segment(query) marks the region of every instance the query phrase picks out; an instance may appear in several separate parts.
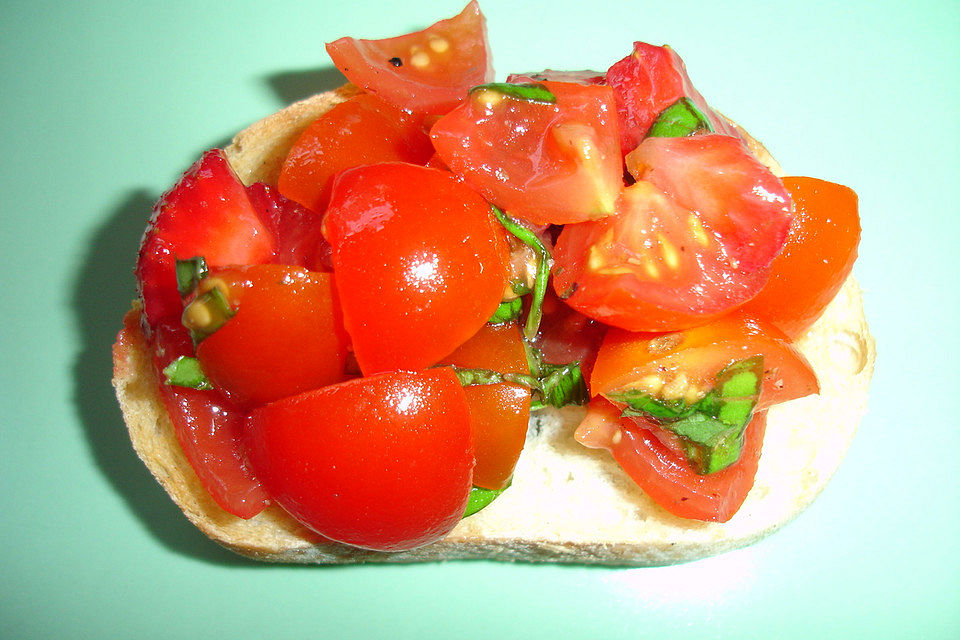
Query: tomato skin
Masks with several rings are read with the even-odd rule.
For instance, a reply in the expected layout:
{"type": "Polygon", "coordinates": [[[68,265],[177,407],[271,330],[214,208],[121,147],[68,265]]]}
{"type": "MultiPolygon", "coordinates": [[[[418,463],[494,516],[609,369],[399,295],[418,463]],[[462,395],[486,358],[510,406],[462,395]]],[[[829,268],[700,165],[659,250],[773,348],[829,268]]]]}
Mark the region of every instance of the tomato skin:
{"type": "Polygon", "coordinates": [[[794,219],[783,250],[773,261],[769,280],[760,292],[743,307],[744,311],[774,324],[792,339],[798,338],[813,324],[837,293],[849,275],[856,259],[861,230],[858,212],[858,198],[854,191],[845,186],[809,177],[787,177],[782,180],[794,201],[794,219]]]}
{"type": "Polygon", "coordinates": [[[340,319],[339,306],[335,299],[332,274],[312,272],[297,267],[271,264],[239,267],[216,270],[200,286],[215,281],[226,289],[228,302],[236,312],[225,324],[199,343],[196,352],[202,368],[212,383],[242,407],[248,408],[345,380],[344,368],[347,351],[347,338],[340,319]]]}
{"type": "Polygon", "coordinates": [[[151,328],[161,321],[178,317],[182,309],[175,273],[175,260],[203,256],[211,267],[232,264],[253,264],[270,262],[275,249],[275,240],[251,204],[244,187],[219,149],[212,149],[205,153],[156,204],[141,243],[136,272],[140,292],[148,324],[151,328]]]}
{"type": "Polygon", "coordinates": [[[336,179],[330,205],[324,220],[324,234],[332,246],[335,282],[358,363],[364,374],[397,369],[417,370],[435,364],[478,331],[498,307],[507,283],[508,248],[505,232],[493,216],[486,201],[447,172],[398,162],[354,168],[341,173],[336,179]]]}
{"type": "Polygon", "coordinates": [[[491,89],[473,91],[466,102],[439,120],[430,131],[438,154],[447,165],[488,200],[513,216],[538,224],[560,224],[600,218],[610,214],[623,183],[621,157],[617,149],[616,119],[612,93],[608,87],[544,81],[543,86],[556,96],[556,104],[536,102],[508,96],[491,89]]]}
{"type": "Polygon", "coordinates": [[[329,200],[333,177],[342,170],[355,166],[383,162],[400,161],[423,165],[434,152],[430,140],[414,118],[371,94],[360,94],[334,107],[311,124],[300,136],[287,155],[278,178],[278,188],[283,195],[316,212],[323,212],[329,200]]]}
{"type": "MultiPolygon", "coordinates": [[[[501,384],[468,386],[464,388],[470,412],[476,460],[473,476],[473,485],[496,490],[506,488],[524,444],[530,415],[531,390],[520,385],[501,383],[501,384]]],[[[529,374],[525,351],[518,326],[512,322],[495,325],[487,324],[471,338],[440,363],[466,368],[479,368],[508,373],[529,374]]]]}
{"type": "Polygon", "coordinates": [[[816,376],[806,359],[776,327],[740,313],[733,313],[709,324],[673,333],[633,333],[617,329],[608,331],[600,348],[590,379],[590,395],[604,395],[635,383],[653,373],[667,383],[675,376],[682,373],[693,387],[709,390],[717,373],[732,362],[763,354],[765,373],[757,410],[763,410],[773,405],[820,392],[816,376]]]}
{"type": "Polygon", "coordinates": [[[466,400],[460,384],[451,369],[433,369],[421,372],[395,372],[352,380],[266,405],[253,411],[247,421],[249,461],[272,497],[299,521],[327,538],[358,547],[387,551],[399,551],[427,544],[447,534],[463,516],[470,490],[474,455],[466,400]]]}
{"type": "Polygon", "coordinates": [[[379,96],[396,107],[420,114],[444,114],[456,106],[463,98],[469,88],[491,81],[493,77],[492,61],[486,30],[486,21],[476,0],[472,0],[458,16],[440,21],[421,31],[396,37],[378,40],[341,38],[325,46],[336,67],[353,83],[379,96]]]}

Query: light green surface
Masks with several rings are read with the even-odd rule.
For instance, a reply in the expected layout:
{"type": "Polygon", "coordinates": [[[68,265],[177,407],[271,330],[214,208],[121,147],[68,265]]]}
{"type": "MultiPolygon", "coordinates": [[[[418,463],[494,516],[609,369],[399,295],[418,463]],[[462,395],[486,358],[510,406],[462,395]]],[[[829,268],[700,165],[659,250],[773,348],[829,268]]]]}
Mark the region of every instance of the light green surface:
{"type": "Polygon", "coordinates": [[[788,170],[850,184],[861,196],[864,232],[858,268],[880,354],[869,410],[848,458],[822,497],[804,515],[777,535],[748,549],[680,567],[631,570],[469,563],[393,567],[297,568],[251,564],[220,550],[190,527],[133,456],[109,388],[109,345],[133,291],[132,264],[148,206],[200,152],[284,103],[338,83],[321,45],[341,35],[386,37],[458,12],[461,2],[316,2],[282,3],[4,2],[0,42],[0,140],[4,157],[0,198],[3,288],[0,472],[2,478],[0,632],[2,638],[342,637],[711,638],[957,637],[960,633],[960,563],[956,552],[960,515],[956,462],[960,433],[955,403],[958,387],[958,170],[960,90],[960,13],[956,2],[579,2],[559,2],[552,11],[509,0],[484,1],[497,72],[605,66],[626,54],[633,39],[671,43],[684,57],[694,81],[709,100],[764,140],[788,170]]]}

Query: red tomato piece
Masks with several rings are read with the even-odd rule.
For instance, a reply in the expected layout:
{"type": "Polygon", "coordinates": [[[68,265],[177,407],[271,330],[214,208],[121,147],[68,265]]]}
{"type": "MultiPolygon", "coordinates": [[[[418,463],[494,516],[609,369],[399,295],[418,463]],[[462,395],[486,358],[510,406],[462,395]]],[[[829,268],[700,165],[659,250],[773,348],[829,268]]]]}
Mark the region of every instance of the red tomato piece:
{"type": "Polygon", "coordinates": [[[335,282],[344,313],[346,329],[352,340],[356,358],[364,375],[394,369],[417,370],[434,364],[475,334],[497,309],[507,284],[508,246],[505,233],[482,198],[447,172],[408,164],[392,163],[353,168],[340,174],[335,181],[330,205],[323,223],[324,234],[332,246],[335,282]]]}
{"type": "MultiPolygon", "coordinates": [[[[342,327],[338,305],[334,299],[332,275],[310,271],[297,267],[271,264],[218,269],[199,283],[198,292],[220,289],[235,314],[198,344],[196,352],[202,368],[211,382],[242,407],[252,407],[344,380],[347,337],[342,327]]],[[[185,310],[185,323],[194,305],[205,306],[196,301],[185,310]]]]}
{"type": "Polygon", "coordinates": [[[757,412],[746,428],[744,444],[740,459],[732,465],[718,472],[705,475],[696,474],[682,457],[665,445],[651,430],[640,428],[632,420],[620,418],[618,409],[606,401],[594,400],[590,405],[587,415],[577,431],[577,439],[587,446],[608,449],[623,469],[657,504],[678,517],[707,521],[725,522],[731,519],[742,505],[754,482],[758,466],[766,423],[766,412],[757,412]]]}
{"type": "Polygon", "coordinates": [[[272,263],[301,266],[316,271],[329,271],[333,269],[328,262],[317,262],[317,256],[323,252],[325,243],[321,231],[321,218],[318,214],[283,196],[275,187],[257,182],[247,188],[248,197],[263,222],[273,235],[276,241],[276,247],[272,263]]]}
{"type": "Polygon", "coordinates": [[[662,111],[683,97],[688,97],[709,120],[715,132],[738,137],[736,130],[725,120],[712,110],[690,81],[683,61],[673,49],[667,46],[655,46],[641,42],[635,42],[633,52],[610,67],[606,75],[606,82],[613,88],[617,107],[622,155],[626,155],[640,144],[653,122],[662,111]]]}
{"type": "Polygon", "coordinates": [[[443,114],[455,107],[464,97],[469,88],[491,81],[493,77],[492,62],[486,30],[486,22],[477,2],[473,0],[455,17],[440,21],[421,31],[397,37],[378,40],[342,38],[325,46],[336,67],[353,83],[376,94],[396,107],[418,114],[443,114]]]}
{"type": "Polygon", "coordinates": [[[618,214],[600,220],[565,226],[557,241],[553,256],[555,261],[553,285],[558,295],[580,313],[610,325],[633,331],[668,331],[702,324],[730,311],[757,293],[766,280],[766,270],[749,272],[739,267],[715,234],[708,231],[695,213],[683,208],[649,182],[641,181],[624,189],[617,204],[618,214]]]}
{"type": "Polygon", "coordinates": [[[758,355],[764,357],[764,377],[757,410],[819,392],[816,376],[806,359],[775,326],[735,313],[707,324],[680,332],[653,334],[633,333],[616,329],[608,331],[600,348],[590,379],[590,395],[604,395],[630,387],[648,390],[652,394],[697,399],[712,387],[717,373],[731,363],[758,355]]]}
{"type": "Polygon", "coordinates": [[[538,333],[532,341],[533,345],[541,351],[545,362],[553,364],[565,364],[578,361],[585,380],[589,377],[607,326],[574,310],[548,290],[542,308],[543,318],[538,333]]]}
{"type": "Polygon", "coordinates": [[[304,524],[327,538],[367,549],[399,551],[427,544],[447,534],[463,516],[470,490],[474,458],[467,401],[453,370],[446,368],[413,373],[397,372],[352,380],[273,403],[252,411],[247,423],[249,460],[273,499],[304,524]]]}
{"type": "MultiPolygon", "coordinates": [[[[266,507],[268,500],[266,492],[247,464],[243,446],[243,413],[232,403],[215,390],[203,390],[160,384],[159,389],[166,411],[172,422],[180,446],[205,489],[220,507],[231,514],[247,519],[256,515],[266,507]]],[[[154,336],[155,351],[154,362],[159,378],[163,381],[162,369],[179,356],[193,356],[193,345],[186,331],[179,323],[163,321],[156,329],[154,336]]]]}
{"type": "Polygon", "coordinates": [[[514,216],[539,224],[563,224],[604,217],[611,214],[623,183],[621,157],[618,150],[615,109],[611,90],[607,87],[566,83],[546,82],[541,85],[556,97],[556,102],[546,102],[513,96],[494,87],[474,89],[466,102],[439,120],[430,131],[438,153],[446,164],[488,200],[514,216]]]}
{"type": "Polygon", "coordinates": [[[686,137],[650,137],[626,157],[627,168],[636,179],[650,181],[670,196],[683,207],[695,212],[705,227],[716,233],[730,255],[744,270],[753,271],[767,266],[783,247],[792,219],[792,205],[790,195],[781,181],[751,154],[740,140],[728,136],[712,134],[686,137]]]}
{"type": "Polygon", "coordinates": [[[434,152],[428,137],[413,117],[386,103],[375,95],[361,94],[335,106],[311,124],[299,137],[287,155],[278,178],[278,188],[283,195],[316,212],[322,212],[328,203],[334,175],[345,169],[355,166],[382,162],[401,161],[417,164],[424,164],[434,152]]]}
{"type": "MultiPolygon", "coordinates": [[[[524,444],[529,420],[531,391],[527,388],[516,384],[503,383],[491,385],[477,385],[465,387],[473,432],[476,461],[473,477],[473,485],[498,491],[508,484],[524,444]]],[[[472,369],[486,369],[503,373],[529,374],[525,350],[518,327],[514,322],[495,325],[488,324],[441,363],[472,369]]]]}
{"type": "Polygon", "coordinates": [[[792,339],[799,337],[815,322],[849,276],[856,258],[860,235],[857,194],[848,187],[814,178],[788,177],[782,180],[794,201],[794,221],[783,249],[772,263],[770,278],[759,294],[743,307],[743,311],[773,323],[792,339]]]}
{"type": "Polygon", "coordinates": [[[507,79],[507,83],[537,83],[547,81],[552,81],[574,83],[588,85],[601,85],[605,84],[605,77],[603,73],[590,70],[563,71],[548,69],[541,72],[509,75],[507,79]]]}
{"type": "Polygon", "coordinates": [[[215,149],[206,152],[156,204],[141,244],[136,273],[148,323],[152,327],[164,319],[178,318],[182,308],[175,275],[175,260],[203,256],[211,267],[239,264],[255,264],[269,262],[274,254],[275,240],[251,204],[245,188],[231,168],[221,150],[215,149]]]}

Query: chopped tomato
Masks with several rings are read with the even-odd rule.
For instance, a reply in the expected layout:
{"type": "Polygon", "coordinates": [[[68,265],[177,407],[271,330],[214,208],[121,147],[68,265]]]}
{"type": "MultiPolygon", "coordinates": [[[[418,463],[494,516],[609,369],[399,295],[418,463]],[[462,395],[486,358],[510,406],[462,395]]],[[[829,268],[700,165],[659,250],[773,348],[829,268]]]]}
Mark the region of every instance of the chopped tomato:
{"type": "Polygon", "coordinates": [[[482,198],[447,172],[408,164],[392,163],[353,168],[340,174],[335,181],[330,205],[324,220],[324,234],[332,246],[335,282],[344,313],[346,329],[352,340],[356,358],[364,374],[396,369],[416,370],[434,364],[475,334],[498,308],[507,284],[508,247],[505,233],[482,198]]]}
{"type": "Polygon", "coordinates": [[[177,286],[175,271],[175,260],[203,256],[211,267],[235,264],[255,264],[269,262],[274,254],[275,240],[251,204],[244,187],[231,168],[221,150],[213,149],[205,153],[156,204],[141,244],[136,273],[148,324],[151,328],[162,320],[178,318],[182,308],[177,286]]]}
{"type": "Polygon", "coordinates": [[[376,94],[396,107],[418,114],[443,114],[455,107],[464,97],[469,88],[493,80],[493,71],[486,31],[486,22],[476,0],[472,0],[458,16],[440,21],[420,32],[379,40],[342,38],[325,46],[336,67],[353,83],[376,94]]]}
{"type": "Polygon", "coordinates": [[[601,85],[605,84],[605,77],[603,73],[590,70],[562,71],[548,69],[541,72],[509,75],[507,79],[507,83],[537,83],[545,81],[552,81],[574,83],[589,85],[601,85]]]}
{"type": "Polygon", "coordinates": [[[758,355],[764,357],[764,376],[757,411],[776,404],[819,392],[819,388],[815,374],[806,359],[779,330],[772,326],[736,312],[708,324],[679,332],[654,334],[633,333],[616,329],[608,331],[601,346],[591,375],[590,388],[592,395],[605,395],[627,388],[635,388],[670,397],[696,399],[710,389],[717,373],[731,363],[758,355]]]}
{"type": "Polygon", "coordinates": [[[632,420],[620,418],[618,409],[604,400],[598,399],[591,402],[587,415],[577,431],[577,439],[587,446],[609,449],[617,462],[651,499],[677,517],[707,521],[726,522],[738,511],[754,483],[759,461],[766,422],[766,412],[755,413],[745,432],[745,441],[739,461],[721,471],[705,475],[698,474],[691,469],[684,458],[673,451],[648,429],[641,428],[632,420]]]}
{"type": "Polygon", "coordinates": [[[799,337],[813,324],[836,294],[850,273],[857,255],[860,232],[857,194],[848,187],[814,178],[788,177],[782,180],[794,201],[794,221],[782,251],[772,263],[770,278],[759,294],[743,307],[744,311],[774,324],[792,339],[799,337]]]}
{"type": "MultiPolygon", "coordinates": [[[[650,181],[670,196],[681,206],[696,213],[700,223],[713,232],[742,269],[750,271],[766,267],[781,250],[790,227],[792,206],[790,196],[782,182],[751,154],[739,140],[728,136],[712,134],[687,137],[650,137],[626,157],[627,168],[636,179],[650,181]]],[[[688,232],[696,240],[695,231],[692,227],[688,232]]]]}
{"type": "Polygon", "coordinates": [[[611,66],[606,75],[606,82],[613,88],[617,107],[622,154],[625,155],[637,147],[644,138],[652,123],[662,111],[684,97],[688,97],[709,120],[715,132],[738,137],[737,131],[733,127],[711,109],[698,91],[693,87],[680,56],[669,46],[660,47],[635,41],[633,53],[611,66]]]}
{"type": "Polygon", "coordinates": [[[617,148],[616,119],[612,93],[609,87],[550,82],[539,85],[491,85],[475,88],[465,103],[438,121],[430,132],[438,153],[445,163],[488,200],[513,216],[539,224],[560,224],[600,218],[611,214],[623,182],[621,157],[617,148]]]}
{"type": "Polygon", "coordinates": [[[321,232],[321,219],[318,214],[283,196],[275,187],[258,182],[247,187],[248,197],[263,222],[277,241],[272,263],[301,266],[316,271],[332,271],[329,261],[317,261],[317,256],[323,254],[325,242],[321,232]]]}
{"type": "Polygon", "coordinates": [[[278,188],[283,195],[316,212],[322,212],[328,203],[334,174],[350,167],[381,162],[400,161],[422,164],[434,153],[430,140],[414,118],[371,94],[361,94],[335,106],[311,124],[299,137],[287,156],[278,178],[278,188]]]}
{"type": "Polygon", "coordinates": [[[229,307],[226,311],[234,315],[218,319],[223,323],[197,345],[196,353],[202,368],[212,383],[242,407],[248,408],[345,380],[344,368],[347,351],[347,339],[341,323],[339,308],[334,298],[332,274],[312,272],[298,267],[271,264],[219,269],[199,282],[197,296],[184,312],[184,323],[199,314],[201,322],[217,322],[215,303],[204,296],[215,288],[229,307]]]}
{"type": "Polygon", "coordinates": [[[543,319],[538,332],[531,342],[542,354],[545,362],[553,364],[565,364],[579,361],[581,371],[585,379],[589,377],[607,326],[578,312],[558,299],[552,292],[548,290],[542,308],[543,319]]]}
{"type": "Polygon", "coordinates": [[[304,524],[329,539],[364,548],[388,551],[404,550],[432,542],[449,532],[463,516],[471,488],[471,472],[474,462],[469,416],[464,391],[451,369],[443,368],[414,373],[396,372],[357,379],[272,403],[253,411],[247,422],[249,460],[274,500],[304,524]]]}
{"type": "MultiPolygon", "coordinates": [[[[264,509],[268,502],[268,495],[247,464],[243,448],[243,413],[221,394],[213,390],[199,390],[160,383],[159,389],[162,401],[171,420],[179,444],[203,486],[218,505],[226,511],[241,518],[251,518],[264,509]]],[[[185,329],[178,323],[163,321],[154,332],[154,363],[159,379],[163,380],[162,369],[180,356],[193,356],[193,345],[185,329]]]]}
{"type": "MultiPolygon", "coordinates": [[[[501,384],[468,386],[464,389],[467,399],[473,431],[476,462],[472,484],[487,489],[501,490],[508,484],[524,444],[529,420],[531,391],[527,388],[516,384],[500,383],[501,384]]],[[[494,325],[487,324],[441,363],[469,369],[484,369],[505,373],[530,374],[525,351],[518,327],[514,322],[494,325]]]]}

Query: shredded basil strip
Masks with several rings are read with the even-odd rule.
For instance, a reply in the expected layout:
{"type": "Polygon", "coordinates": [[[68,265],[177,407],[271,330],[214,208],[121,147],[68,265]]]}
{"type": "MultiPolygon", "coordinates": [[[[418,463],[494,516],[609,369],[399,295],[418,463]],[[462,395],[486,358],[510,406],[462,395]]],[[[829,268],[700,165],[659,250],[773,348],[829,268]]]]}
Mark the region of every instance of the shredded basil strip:
{"type": "Polygon", "coordinates": [[[620,415],[627,417],[641,417],[654,420],[661,426],[677,435],[687,458],[696,472],[705,475],[727,468],[739,459],[743,445],[743,433],[750,420],[761,389],[763,373],[763,356],[756,356],[729,364],[716,375],[714,387],[696,403],[688,403],[681,399],[668,400],[654,397],[639,388],[610,394],[608,399],[628,405],[620,415]]]}
{"type": "Polygon", "coordinates": [[[683,137],[701,133],[712,133],[714,129],[706,115],[701,112],[689,98],[683,97],[663,110],[654,121],[647,133],[647,137],[683,137]]]}
{"type": "Polygon", "coordinates": [[[203,371],[197,358],[188,356],[179,356],[163,369],[166,384],[174,386],[186,387],[203,390],[209,390],[213,388],[203,371]]]}
{"type": "Polygon", "coordinates": [[[551,104],[555,104],[557,100],[556,96],[544,86],[538,83],[489,83],[482,85],[476,86],[470,89],[469,94],[472,96],[485,91],[491,91],[512,98],[534,103],[551,104]]]}
{"type": "Polygon", "coordinates": [[[175,264],[175,268],[178,290],[181,297],[185,297],[195,290],[200,281],[208,275],[208,268],[203,256],[196,256],[186,260],[176,260],[175,264]]]}
{"type": "Polygon", "coordinates": [[[501,303],[497,309],[488,321],[491,324],[498,324],[514,320],[520,316],[522,309],[522,299],[518,297],[510,301],[501,303]]]}
{"type": "Polygon", "coordinates": [[[523,243],[532,248],[539,258],[534,282],[533,295],[524,330],[524,336],[527,340],[531,340],[537,335],[542,317],[542,306],[546,291],[549,277],[551,256],[548,250],[534,232],[503,212],[495,206],[490,205],[495,216],[505,229],[523,243]]]}
{"type": "Polygon", "coordinates": [[[482,488],[477,486],[473,486],[470,493],[467,506],[463,518],[467,517],[476,513],[491,503],[496,498],[504,492],[506,488],[498,490],[488,489],[482,488]]]}

